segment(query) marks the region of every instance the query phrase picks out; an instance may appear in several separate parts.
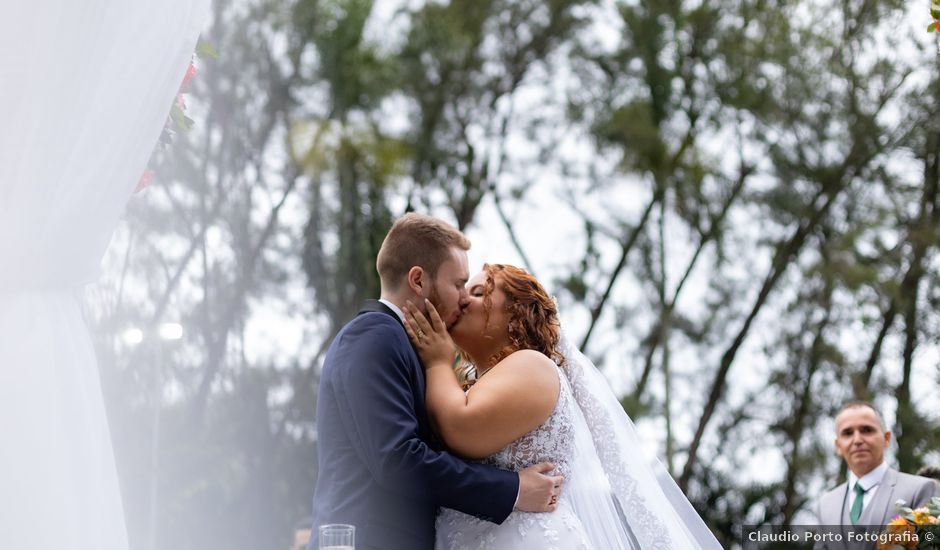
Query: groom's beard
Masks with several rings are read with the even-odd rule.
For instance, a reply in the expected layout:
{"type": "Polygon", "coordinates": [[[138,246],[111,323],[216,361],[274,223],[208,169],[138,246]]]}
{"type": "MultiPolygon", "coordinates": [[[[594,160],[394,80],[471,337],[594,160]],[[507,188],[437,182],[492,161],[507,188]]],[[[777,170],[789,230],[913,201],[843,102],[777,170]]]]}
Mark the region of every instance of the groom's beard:
{"type": "MultiPolygon", "coordinates": [[[[431,285],[431,288],[428,299],[437,311],[449,331],[459,318],[455,319],[452,321],[448,319],[456,312],[452,312],[443,307],[436,285],[431,285]]],[[[428,312],[425,308],[425,315],[429,316],[428,312]]]]}
{"type": "MultiPolygon", "coordinates": [[[[441,316],[442,318],[446,312],[442,309],[441,304],[439,293],[437,289],[436,284],[432,284],[429,295],[428,299],[441,316]]],[[[425,316],[429,317],[429,313],[425,307],[425,316]]],[[[447,321],[448,320],[444,319],[446,325],[447,321]]]]}

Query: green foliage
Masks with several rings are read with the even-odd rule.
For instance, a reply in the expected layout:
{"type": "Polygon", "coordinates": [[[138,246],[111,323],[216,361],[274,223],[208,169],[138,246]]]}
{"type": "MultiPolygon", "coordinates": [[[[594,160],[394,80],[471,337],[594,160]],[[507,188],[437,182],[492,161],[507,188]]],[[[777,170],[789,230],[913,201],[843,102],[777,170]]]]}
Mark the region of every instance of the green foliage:
{"type": "MultiPolygon", "coordinates": [[[[408,33],[398,59],[402,74],[402,91],[415,104],[417,120],[409,133],[415,156],[412,174],[416,187],[414,200],[427,206],[429,197],[435,189],[443,190],[460,229],[468,227],[487,193],[498,193],[499,171],[504,169],[507,133],[514,122],[512,109],[505,107],[535,68],[552,69],[545,65],[547,59],[583,25],[585,19],[577,9],[592,2],[583,0],[472,1],[456,0],[449,2],[429,2],[411,12],[408,33]]],[[[520,187],[508,189],[508,194],[521,198],[520,187]]]]}
{"type": "Polygon", "coordinates": [[[208,42],[203,40],[199,40],[197,44],[195,52],[198,57],[203,58],[208,58],[217,60],[219,56],[218,52],[212,44],[208,42]]]}
{"type": "Polygon", "coordinates": [[[579,302],[584,301],[588,291],[588,287],[586,282],[583,278],[579,277],[575,274],[571,274],[568,278],[561,281],[558,284],[568,292],[570,293],[573,299],[579,302]]]}
{"type": "Polygon", "coordinates": [[[623,409],[633,418],[639,418],[649,414],[653,407],[648,401],[649,400],[636,397],[631,394],[629,394],[621,398],[620,403],[623,409]]]}
{"type": "Polygon", "coordinates": [[[171,108],[170,113],[171,118],[177,127],[184,130],[191,130],[195,122],[193,120],[185,115],[183,111],[178,105],[174,104],[171,108]]]}
{"type": "Polygon", "coordinates": [[[373,0],[321,0],[317,2],[301,2],[295,7],[299,16],[296,29],[297,34],[316,48],[319,60],[316,70],[317,77],[329,85],[332,118],[343,119],[352,110],[374,108],[393,87],[396,71],[394,65],[380,53],[377,46],[364,42],[363,31],[373,7],[373,0]]]}
{"type": "Polygon", "coordinates": [[[649,102],[640,100],[618,108],[610,114],[610,118],[599,123],[594,131],[605,141],[623,151],[625,169],[632,169],[644,172],[657,172],[663,169],[667,159],[666,145],[662,140],[649,102]]]}

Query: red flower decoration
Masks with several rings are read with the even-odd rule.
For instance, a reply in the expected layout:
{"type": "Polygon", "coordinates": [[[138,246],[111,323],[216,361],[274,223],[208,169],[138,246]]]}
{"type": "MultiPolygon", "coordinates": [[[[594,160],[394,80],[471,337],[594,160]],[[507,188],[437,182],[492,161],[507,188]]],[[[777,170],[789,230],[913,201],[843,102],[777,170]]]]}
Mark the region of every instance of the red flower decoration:
{"type": "Polygon", "coordinates": [[[197,73],[196,65],[191,61],[189,65],[186,73],[180,87],[181,92],[188,84],[197,73]]]}
{"type": "MultiPolygon", "coordinates": [[[[158,147],[167,147],[171,142],[175,127],[185,130],[192,128],[193,121],[184,115],[187,107],[183,96],[185,89],[198,72],[195,63],[195,58],[192,58],[172,104],[169,117],[160,136],[158,147]]],[[[148,167],[142,174],[133,193],[138,193],[150,185],[155,175],[155,171],[148,167]]],[[[208,56],[214,58],[218,56],[214,48],[208,43],[199,42],[195,53],[201,57],[208,56]]]]}
{"type": "Polygon", "coordinates": [[[150,185],[155,174],[155,171],[151,169],[146,169],[141,176],[137,185],[134,191],[135,194],[140,192],[146,188],[150,185]]]}

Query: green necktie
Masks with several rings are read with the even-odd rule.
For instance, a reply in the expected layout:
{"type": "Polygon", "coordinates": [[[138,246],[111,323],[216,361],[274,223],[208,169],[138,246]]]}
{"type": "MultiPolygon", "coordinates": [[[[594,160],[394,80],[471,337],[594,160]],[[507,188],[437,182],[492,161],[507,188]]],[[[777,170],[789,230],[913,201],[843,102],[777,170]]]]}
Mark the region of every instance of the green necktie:
{"type": "Polygon", "coordinates": [[[855,497],[853,504],[850,511],[850,518],[853,525],[857,524],[862,512],[864,495],[866,491],[858,482],[854,485],[855,497]]]}

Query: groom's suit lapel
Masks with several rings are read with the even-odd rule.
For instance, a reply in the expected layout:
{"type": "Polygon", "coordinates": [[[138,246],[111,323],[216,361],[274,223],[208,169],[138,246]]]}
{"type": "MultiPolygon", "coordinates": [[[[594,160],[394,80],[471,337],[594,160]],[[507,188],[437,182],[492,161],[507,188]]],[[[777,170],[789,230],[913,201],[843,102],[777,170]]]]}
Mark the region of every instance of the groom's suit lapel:
{"type": "MultiPolygon", "coordinates": [[[[414,364],[416,385],[414,393],[418,406],[416,411],[419,421],[420,428],[424,433],[418,434],[435,448],[439,449],[443,448],[441,442],[438,438],[436,433],[431,429],[425,403],[426,380],[424,370],[413,344],[408,340],[410,346],[414,354],[415,360],[414,364]]],[[[401,319],[392,309],[380,301],[376,300],[366,300],[358,314],[370,312],[377,312],[389,315],[404,329],[401,319]]]]}
{"type": "MultiPolygon", "coordinates": [[[[366,300],[358,314],[360,315],[369,312],[377,312],[386,314],[393,318],[402,329],[403,333],[405,329],[402,321],[398,314],[381,301],[375,300],[366,300]]],[[[423,396],[424,384],[424,374],[417,351],[408,339],[409,345],[415,353],[416,363],[420,376],[418,377],[422,386],[421,390],[423,396]]]]}
{"type": "Polygon", "coordinates": [[[892,502],[892,498],[897,480],[897,476],[893,470],[889,468],[885,473],[881,483],[876,487],[876,491],[869,505],[863,513],[862,520],[867,524],[878,525],[884,522],[884,519],[888,516],[892,502]]]}
{"type": "Polygon", "coordinates": [[[393,310],[379,300],[366,300],[363,305],[359,313],[360,314],[368,312],[379,312],[384,313],[392,317],[396,321],[401,325],[401,320],[393,310]]]}
{"type": "MultiPolygon", "coordinates": [[[[401,328],[404,333],[404,326],[401,318],[394,311],[381,301],[377,300],[366,300],[358,314],[359,315],[369,312],[377,312],[386,314],[393,318],[401,328]]],[[[416,363],[420,374],[419,378],[422,385],[422,393],[424,382],[423,368],[420,363],[420,359],[417,354],[417,351],[408,339],[409,345],[415,353],[416,363]]]]}

